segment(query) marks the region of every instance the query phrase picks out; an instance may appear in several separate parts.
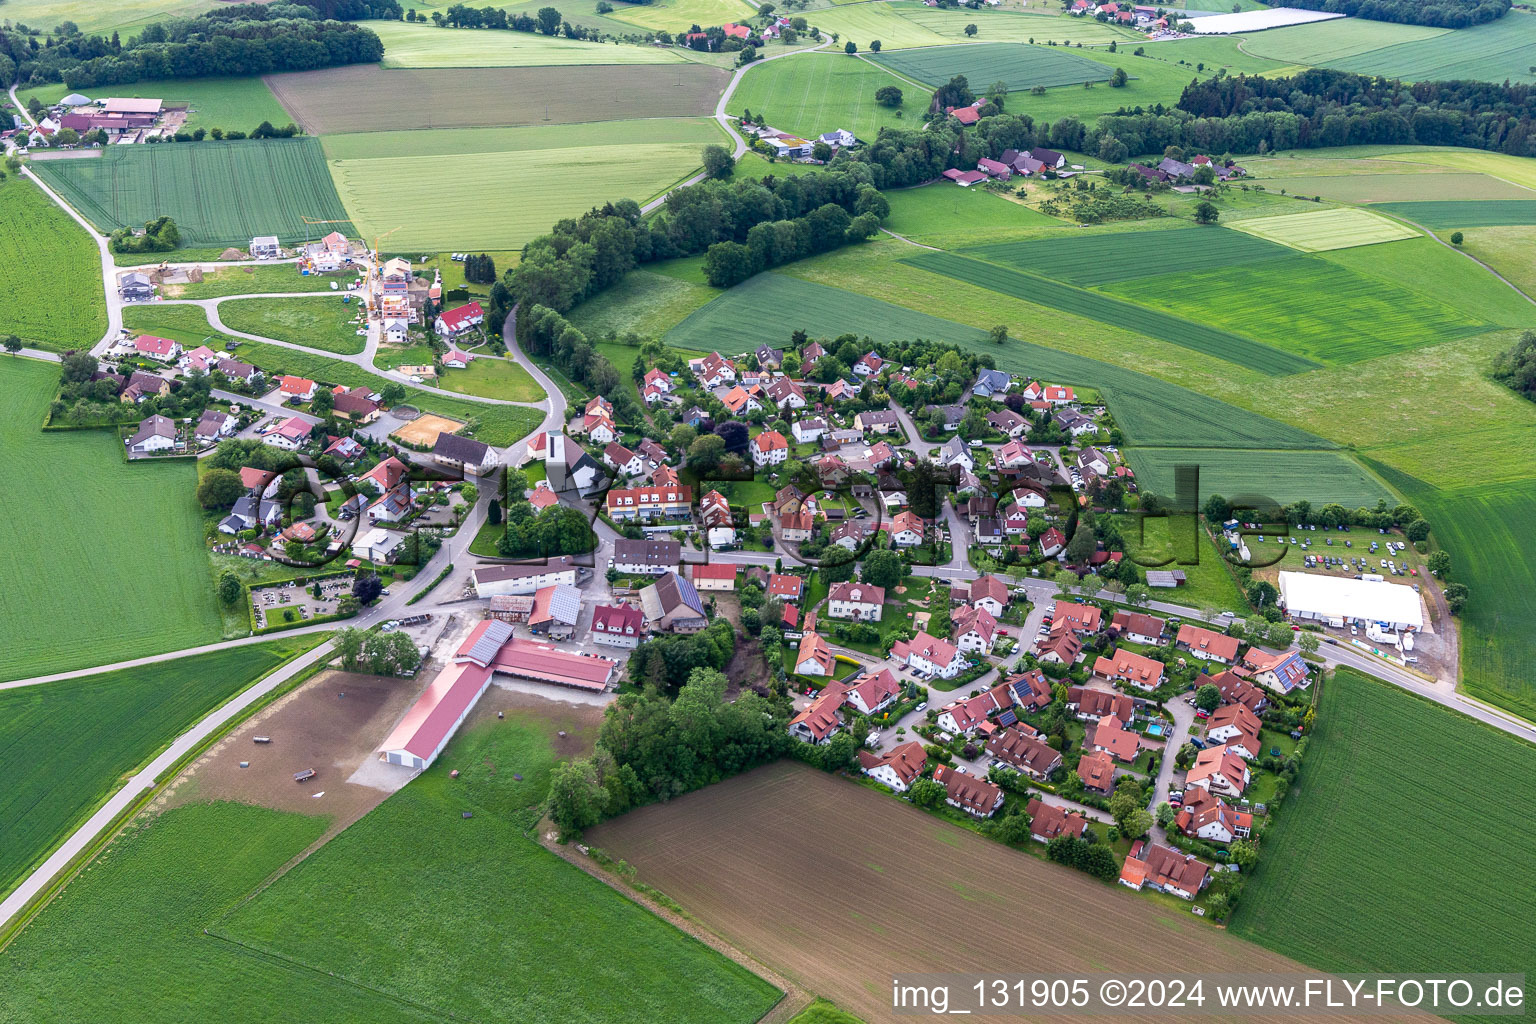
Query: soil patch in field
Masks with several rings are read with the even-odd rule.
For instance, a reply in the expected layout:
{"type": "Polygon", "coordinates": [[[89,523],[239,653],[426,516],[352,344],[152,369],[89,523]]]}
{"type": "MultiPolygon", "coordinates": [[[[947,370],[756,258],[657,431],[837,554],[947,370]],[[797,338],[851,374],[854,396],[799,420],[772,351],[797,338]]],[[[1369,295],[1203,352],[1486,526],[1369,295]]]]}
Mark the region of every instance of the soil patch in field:
{"type": "Polygon", "coordinates": [[[370,64],[269,76],[265,80],[290,115],[312,135],[391,130],[572,123],[602,120],[678,117],[710,114],[731,73],[697,63],[659,66],[614,66],[384,70],[370,64]],[[410,103],[399,103],[400,96],[411,96],[410,103]]]}
{"type": "Polygon", "coordinates": [[[406,443],[421,446],[432,446],[440,433],[456,433],[464,427],[465,423],[432,414],[424,414],[396,429],[390,436],[406,443]]]}
{"type": "MultiPolygon", "coordinates": [[[[648,806],[587,831],[585,841],[638,868],[638,880],[676,900],[690,916],[734,945],[870,1023],[903,1020],[890,1011],[890,979],[893,974],[931,972],[1146,972],[1148,950],[1155,950],[1157,962],[1204,973],[1302,970],[1294,962],[1194,919],[1185,905],[1142,897],[934,819],[907,804],[794,762],[783,761],[663,804],[648,806]],[[806,892],[806,879],[836,879],[838,884],[816,886],[812,904],[785,894],[806,892]]],[[[1128,1011],[1125,1021],[1153,1020],[1128,1011]]]]}
{"type": "Polygon", "coordinates": [[[423,680],[372,676],[328,670],[252,718],[197,760],[160,800],[171,805],[199,801],[231,800],[306,814],[328,814],[333,820],[328,834],[335,834],[375,807],[415,774],[396,765],[391,773],[369,777],[367,784],[349,781],[359,768],[377,759],[376,749],[423,687],[423,680]],[[317,776],[306,783],[295,783],[294,772],[313,767],[317,776]],[[271,738],[269,744],[254,743],[255,736],[271,738]]]}

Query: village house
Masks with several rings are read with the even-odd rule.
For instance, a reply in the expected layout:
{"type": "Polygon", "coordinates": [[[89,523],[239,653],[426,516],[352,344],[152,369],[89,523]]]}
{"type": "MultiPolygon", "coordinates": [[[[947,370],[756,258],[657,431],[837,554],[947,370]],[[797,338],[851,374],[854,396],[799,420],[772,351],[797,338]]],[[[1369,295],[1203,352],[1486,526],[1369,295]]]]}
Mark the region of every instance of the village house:
{"type": "Polygon", "coordinates": [[[482,475],[495,471],[499,464],[499,456],[495,448],[481,441],[445,432],[438,434],[432,453],[435,462],[453,469],[461,469],[467,474],[482,475]]]}
{"type": "Polygon", "coordinates": [[[780,533],[783,540],[794,542],[804,542],[811,538],[815,523],[815,516],[808,512],[786,513],[780,517],[780,533]]]}
{"type": "Polygon", "coordinates": [[[1205,739],[1213,746],[1225,746],[1246,760],[1254,760],[1262,754],[1261,733],[1262,725],[1258,716],[1242,704],[1226,704],[1215,710],[1206,722],[1205,739]]]}
{"type": "Polygon", "coordinates": [[[961,774],[948,766],[940,765],[935,768],[933,778],[946,787],[946,803],[978,818],[990,818],[1004,803],[1004,793],[1001,788],[991,783],[967,774],[961,774]]]}
{"type": "Polygon", "coordinates": [[[478,302],[474,301],[442,312],[434,321],[434,330],[441,337],[447,339],[457,339],[474,332],[484,324],[484,311],[478,302]]]}
{"type": "Polygon", "coordinates": [[[1054,605],[1052,613],[1053,627],[1063,625],[1079,635],[1097,634],[1102,629],[1102,610],[1095,606],[1057,600],[1054,605]]]}
{"type": "Polygon", "coordinates": [[[134,348],[138,355],[164,363],[174,363],[180,358],[182,351],[180,344],[173,340],[151,335],[141,335],[134,339],[134,348]]]}
{"type": "Polygon", "coordinates": [[[1193,788],[1187,791],[1184,802],[1179,809],[1175,820],[1177,828],[1185,834],[1212,842],[1225,844],[1237,839],[1250,837],[1252,829],[1252,814],[1236,810],[1218,797],[1201,788],[1193,788]]]}
{"type": "Polygon", "coordinates": [[[861,431],[877,433],[883,435],[888,434],[899,429],[899,421],[898,414],[892,410],[868,410],[859,412],[855,417],[854,423],[856,428],[861,431]]]}
{"type": "Polygon", "coordinates": [[[225,411],[217,409],[208,409],[203,413],[194,429],[193,436],[199,443],[208,444],[232,434],[238,422],[235,416],[225,411]]]}
{"type": "Polygon", "coordinates": [[[1138,891],[1145,886],[1192,901],[1209,882],[1207,865],[1195,858],[1193,854],[1184,854],[1166,847],[1137,840],[1123,865],[1119,880],[1121,884],[1138,891]]]}
{"type": "Polygon", "coordinates": [[[625,604],[613,605],[599,605],[594,610],[591,629],[591,637],[594,642],[621,648],[632,649],[638,646],[644,631],[644,617],[641,609],[625,604]]]}
{"type": "Polygon", "coordinates": [[[760,368],[764,370],[777,370],[781,368],[784,354],[784,350],[774,348],[764,343],[756,349],[754,355],[760,368]]]}
{"type": "Polygon", "coordinates": [[[795,672],[802,675],[813,676],[832,676],[835,666],[835,659],[827,642],[814,631],[807,631],[802,637],[795,661],[795,672]]]}
{"type": "Polygon", "coordinates": [[[692,501],[692,488],[687,486],[664,485],[609,489],[606,495],[606,509],[609,517],[616,521],[665,519],[666,520],[689,518],[692,501]]]}
{"type": "Polygon", "coordinates": [[[1067,627],[1053,625],[1047,636],[1037,641],[1035,645],[1035,653],[1038,661],[1071,666],[1082,658],[1082,641],[1067,627]]]}
{"type": "Polygon", "coordinates": [[[1202,683],[1216,686],[1224,703],[1237,703],[1243,705],[1256,714],[1263,711],[1269,704],[1268,696],[1260,687],[1238,676],[1235,672],[1228,670],[1202,680],[1202,683]]]}
{"type": "Polygon", "coordinates": [[[1116,769],[1113,759],[1106,753],[1096,751],[1083,753],[1078,763],[1077,773],[1085,789],[1101,795],[1108,795],[1113,792],[1116,769]]]}
{"type": "Polygon", "coordinates": [[[1223,664],[1230,664],[1236,659],[1240,641],[1236,638],[1187,623],[1181,626],[1176,637],[1176,645],[1180,648],[1186,650],[1196,659],[1213,661],[1223,664]]]}
{"type": "Polygon", "coordinates": [[[704,629],[708,623],[700,597],[691,582],[678,576],[675,572],[666,572],[658,577],[657,582],[641,590],[639,597],[647,622],[652,630],[679,633],[695,633],[704,629]]]}
{"type": "Polygon", "coordinates": [[[608,444],[614,442],[620,434],[611,419],[607,416],[602,414],[587,414],[583,419],[581,431],[595,444],[608,444]]]}
{"type": "Polygon", "coordinates": [[[1037,780],[1045,781],[1057,769],[1063,766],[1062,754],[1037,737],[1030,735],[1016,726],[1010,726],[995,733],[986,743],[986,753],[996,761],[1037,780]]]}
{"type": "Polygon", "coordinates": [[[1112,681],[1125,683],[1147,692],[1152,692],[1162,685],[1164,677],[1164,665],[1159,661],[1122,649],[1114,649],[1109,655],[1097,657],[1093,666],[1093,674],[1112,681]]]}
{"type": "Polygon", "coordinates": [[[851,368],[855,375],[863,377],[877,377],[885,361],[873,350],[860,357],[851,368]]]}
{"type": "Polygon", "coordinates": [[[644,460],[638,455],[617,442],[610,442],[604,449],[602,461],[621,475],[630,476],[636,476],[642,474],[646,468],[644,460]]]}
{"type": "Polygon", "coordinates": [[[1054,414],[1052,418],[1055,425],[1074,438],[1090,433],[1096,433],[1099,429],[1090,418],[1073,409],[1062,409],[1054,414]]]}
{"type": "Polygon", "coordinates": [[[1012,702],[1031,712],[1041,710],[1053,701],[1053,693],[1051,683],[1039,669],[1032,669],[1021,674],[1008,678],[1004,684],[1012,692],[1012,702]]]}
{"type": "Polygon", "coordinates": [[[248,385],[252,383],[261,373],[255,366],[239,361],[228,359],[220,359],[215,365],[216,370],[230,380],[237,380],[248,385]]]}
{"type": "Polygon", "coordinates": [[[356,481],[359,488],[370,490],[376,494],[392,489],[403,479],[409,475],[408,467],[396,457],[390,456],[378,463],[367,472],[358,477],[356,481]]]}
{"type": "Polygon", "coordinates": [[[153,415],[140,422],[136,433],[125,441],[130,454],[142,455],[175,448],[177,441],[177,430],[173,421],[162,415],[153,415]]]}
{"type": "Polygon", "coordinates": [[[832,618],[872,622],[881,621],[886,592],[882,588],[862,583],[849,581],[835,584],[830,588],[827,615],[832,618]]]}
{"type": "Polygon", "coordinates": [[[924,521],[914,513],[905,510],[894,517],[890,525],[890,534],[892,542],[899,547],[913,547],[923,543],[925,531],[924,521]]]}
{"type": "Polygon", "coordinates": [[[335,418],[356,424],[365,425],[376,421],[382,413],[380,403],[370,398],[371,391],[368,387],[360,386],[350,389],[343,386],[333,388],[332,413],[335,418]]]}
{"type": "Polygon", "coordinates": [[[871,532],[872,528],[864,522],[859,520],[849,520],[836,526],[830,534],[830,543],[841,547],[850,552],[856,552],[865,543],[871,532]]]}
{"type": "Polygon", "coordinates": [[[297,417],[290,417],[262,435],[262,443],[285,451],[295,451],[304,445],[310,438],[314,424],[297,417]]]}
{"type": "Polygon", "coordinates": [[[1096,722],[1106,717],[1115,717],[1124,725],[1129,725],[1134,716],[1135,702],[1131,696],[1110,691],[1074,686],[1067,690],[1067,707],[1079,720],[1096,722]]]}
{"type": "Polygon", "coordinates": [[[955,700],[941,709],[936,719],[937,728],[954,735],[972,736],[988,719],[993,712],[1000,710],[998,701],[991,691],[985,691],[972,697],[955,700]]]}
{"type": "Polygon", "coordinates": [[[1117,611],[1111,621],[1110,628],[1119,636],[1132,642],[1153,646],[1160,646],[1166,625],[1165,620],[1138,612],[1117,611]]]}
{"type": "Polygon", "coordinates": [[[611,564],[612,568],[623,575],[659,575],[674,570],[681,560],[681,544],[674,540],[655,540],[619,538],[614,543],[614,553],[611,564]]]}
{"type": "Polygon", "coordinates": [[[413,509],[412,490],[406,482],[388,491],[369,505],[367,509],[368,522],[401,522],[409,517],[413,509]]]}
{"type": "Polygon", "coordinates": [[[968,590],[952,589],[951,594],[952,601],[958,595],[962,595],[960,599],[987,611],[994,616],[1001,615],[1011,599],[1006,584],[995,576],[985,574],[970,582],[968,590]]]}
{"type": "Polygon", "coordinates": [[[949,679],[957,675],[966,664],[966,659],[957,646],[920,631],[911,641],[896,641],[891,650],[892,659],[902,662],[924,675],[949,679]]]}
{"type": "Polygon", "coordinates": [[[690,566],[690,575],[698,591],[734,591],[737,571],[737,567],[730,563],[694,564],[690,566]]]}
{"type": "Polygon", "coordinates": [[[788,458],[788,443],[781,433],[771,430],[765,430],[753,438],[751,445],[754,464],[759,467],[783,464],[788,458]]]}
{"type": "Polygon", "coordinates": [[[1299,651],[1290,650],[1273,654],[1251,647],[1243,657],[1241,670],[1250,673],[1254,682],[1281,693],[1289,693],[1294,689],[1307,684],[1308,668],[1299,651]]]}
{"type": "Polygon", "coordinates": [[[574,558],[569,555],[549,558],[537,563],[483,565],[472,570],[472,577],[477,597],[484,598],[503,596],[532,595],[540,588],[555,584],[575,585],[577,572],[574,558]]]}
{"type": "Polygon", "coordinates": [[[967,606],[956,612],[953,618],[953,635],[958,646],[962,651],[984,655],[990,654],[996,638],[997,630],[996,620],[991,613],[984,608],[972,606],[967,606]]]}
{"type": "Polygon", "coordinates": [[[905,793],[916,779],[920,777],[926,765],[926,754],[921,743],[916,741],[907,741],[880,755],[868,750],[860,750],[858,756],[862,773],[898,793],[905,793]]]}
{"type": "Polygon", "coordinates": [[[1008,165],[989,158],[981,158],[977,160],[978,170],[995,179],[1006,181],[1012,177],[1012,170],[1008,165]]]}
{"type": "Polygon", "coordinates": [[[1211,747],[1199,752],[1186,775],[1186,786],[1204,788],[1215,794],[1234,798],[1241,797],[1251,778],[1250,770],[1240,754],[1223,747],[1211,747]]]}
{"type": "Polygon", "coordinates": [[[285,375],[279,379],[279,386],[280,400],[287,401],[296,399],[301,402],[308,402],[313,399],[316,389],[316,382],[305,378],[285,375]]]}
{"type": "Polygon", "coordinates": [[[803,593],[804,581],[801,577],[790,574],[770,573],[766,589],[767,596],[771,599],[777,599],[787,602],[794,602],[799,600],[803,593]]]}
{"type": "Polygon", "coordinates": [[[1106,753],[1122,764],[1132,764],[1136,759],[1139,749],[1138,735],[1123,728],[1119,719],[1112,716],[1106,716],[1087,728],[1083,743],[1084,749],[1106,753]]]}
{"type": "Polygon", "coordinates": [[[691,360],[689,364],[690,370],[704,387],[711,389],[735,381],[737,376],[734,364],[729,360],[724,358],[717,352],[712,352],[707,356],[691,360]]]}
{"type": "Polygon", "coordinates": [[[819,417],[795,422],[792,426],[792,432],[797,443],[811,443],[819,440],[828,428],[827,422],[819,417]]]}
{"type": "Polygon", "coordinates": [[[1028,447],[1019,440],[1011,440],[1000,447],[995,453],[994,458],[995,463],[1000,470],[1010,470],[1019,469],[1033,463],[1034,459],[1028,447]]]}
{"type": "Polygon", "coordinates": [[[471,353],[461,350],[456,347],[450,347],[446,353],[441,357],[445,368],[462,369],[467,368],[476,357],[471,353]]]}
{"type": "Polygon", "coordinates": [[[1025,809],[1031,818],[1031,836],[1035,841],[1046,843],[1059,836],[1082,839],[1088,820],[1080,813],[1047,803],[1037,797],[1030,800],[1025,809]]]}
{"type": "Polygon", "coordinates": [[[281,522],[282,508],[278,502],[247,493],[236,501],[229,516],[221,522],[218,528],[221,532],[233,535],[248,530],[271,527],[281,522]]]}
{"type": "Polygon", "coordinates": [[[877,673],[864,676],[856,681],[834,684],[842,687],[844,691],[844,703],[853,707],[865,715],[874,715],[893,705],[899,698],[902,692],[902,686],[890,669],[883,669],[877,673]]]}
{"type": "Polygon", "coordinates": [[[974,468],[974,461],[967,443],[957,435],[941,446],[935,454],[935,461],[942,466],[959,466],[966,472],[972,472],[974,468]]]}
{"type": "Polygon", "coordinates": [[[972,388],[973,395],[991,398],[993,395],[1006,393],[1012,386],[1012,378],[1006,371],[984,368],[979,371],[977,379],[972,388]]]}
{"type": "Polygon", "coordinates": [[[118,286],[121,298],[126,301],[144,301],[153,297],[154,291],[154,286],[148,275],[140,272],[131,272],[122,275],[119,279],[118,286]]]}
{"type": "Polygon", "coordinates": [[[788,727],[789,735],[802,742],[825,746],[842,727],[842,719],[839,710],[841,703],[841,691],[832,687],[792,718],[788,727]]]}
{"type": "Polygon", "coordinates": [[[986,420],[991,427],[1011,439],[1017,439],[1028,432],[1030,424],[1027,418],[1010,409],[1003,409],[987,413],[986,420]]]}
{"type": "Polygon", "coordinates": [[[936,414],[944,430],[948,432],[953,432],[958,430],[968,412],[967,407],[961,404],[951,404],[949,405],[930,405],[924,408],[924,413],[930,415],[936,414]]]}
{"type": "Polygon", "coordinates": [[[382,528],[374,528],[351,545],[354,558],[380,565],[392,564],[398,557],[406,541],[409,537],[409,533],[386,530],[382,528]]]}
{"type": "Polygon", "coordinates": [[[782,409],[796,410],[806,407],[806,400],[804,390],[798,383],[787,377],[780,377],[769,385],[765,392],[768,397],[777,406],[782,409]]]}

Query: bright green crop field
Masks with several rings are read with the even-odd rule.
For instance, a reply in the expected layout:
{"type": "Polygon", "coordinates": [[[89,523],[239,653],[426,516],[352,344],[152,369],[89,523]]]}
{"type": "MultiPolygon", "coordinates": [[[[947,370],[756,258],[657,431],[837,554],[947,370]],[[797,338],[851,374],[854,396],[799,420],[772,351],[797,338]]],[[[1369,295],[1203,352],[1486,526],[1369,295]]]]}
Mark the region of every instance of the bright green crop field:
{"type": "Polygon", "coordinates": [[[57,682],[0,691],[0,766],[11,780],[0,795],[0,829],[8,839],[0,849],[0,894],[5,894],[72,828],[89,816],[122,779],[150,760],[167,742],[194,724],[198,719],[286,661],[318,644],[325,635],[317,633],[226,649],[177,660],[57,682]]]}
{"type": "Polygon", "coordinates": [[[692,24],[711,26],[732,22],[744,22],[755,13],[755,8],[740,0],[665,0],[656,3],[632,4],[621,0],[607,17],[647,29],[686,32],[692,24]]]}
{"type": "MultiPolygon", "coordinates": [[[[205,78],[156,80],[114,85],[97,90],[85,90],[86,95],[162,99],[166,106],[188,106],[188,114],[185,126],[186,130],[219,128],[249,132],[266,120],[279,128],[292,120],[260,77],[211,77],[205,78]]],[[[30,96],[36,95],[40,101],[51,105],[74,91],[62,83],[51,83],[18,90],[18,97],[24,105],[30,96]]]]}
{"type": "Polygon", "coordinates": [[[1532,971],[1536,966],[1529,924],[1536,913],[1536,890],[1528,882],[1536,868],[1536,826],[1527,814],[1510,813],[1509,797],[1536,773],[1536,747],[1344,668],[1324,685],[1316,724],[1302,772],[1264,840],[1262,858],[1246,886],[1231,925],[1233,932],[1329,972],[1532,971]]]}
{"type": "Polygon", "coordinates": [[[744,77],[730,99],[729,112],[739,115],[748,109],[777,128],[810,138],[841,127],[862,139],[873,140],[881,127],[916,128],[921,124],[931,93],[893,76],[877,64],[837,54],[812,52],[767,62],[753,68],[744,77]],[[903,107],[889,109],[874,102],[877,89],[891,85],[903,90],[903,107]]]}
{"type": "Polygon", "coordinates": [[[353,319],[358,313],[358,303],[344,304],[340,296],[328,292],[312,296],[285,298],[238,298],[218,304],[218,316],[227,328],[340,354],[355,354],[364,351],[366,338],[357,334],[359,326],[353,319]]]}
{"type": "Polygon", "coordinates": [[[858,3],[807,13],[807,20],[828,36],[835,31],[840,34],[839,48],[848,40],[854,41],[861,53],[868,53],[870,40],[879,39],[882,43],[882,51],[908,47],[926,47],[953,43],[954,39],[926,27],[899,14],[894,4],[882,3],[858,3]]]}
{"type": "Polygon", "coordinates": [[[982,90],[997,82],[1005,82],[1010,92],[1028,90],[1035,86],[1059,86],[1108,81],[1113,72],[1108,66],[1061,48],[1012,43],[983,43],[949,46],[926,47],[880,54],[872,59],[908,77],[937,86],[957,75],[965,75],[974,90],[982,90]]]}
{"type": "Polygon", "coordinates": [[[17,334],[27,346],[57,351],[92,347],[108,330],[99,251],[81,227],[32,183],[14,177],[0,184],[0,265],[5,267],[7,287],[0,294],[0,335],[17,334]],[[41,301],[40,296],[68,294],[69,301],[41,301]]]}
{"type": "Polygon", "coordinates": [[[1149,448],[1137,446],[1126,450],[1141,486],[1163,496],[1174,493],[1174,466],[1184,464],[1199,465],[1201,495],[1261,495],[1282,504],[1307,499],[1316,507],[1335,501],[1349,508],[1375,504],[1379,498],[1394,500],[1390,490],[1349,456],[1337,451],[1263,450],[1215,448],[1149,448]]]}
{"type": "Polygon", "coordinates": [[[221,629],[203,545],[203,519],[195,500],[196,468],[186,461],[126,463],[115,430],[43,431],[39,428],[58,387],[59,369],[56,365],[0,355],[0,473],[9,514],[0,516],[0,549],[4,554],[8,584],[0,589],[0,680],[78,669],[192,646],[217,639],[221,629]]]}
{"type": "Polygon", "coordinates": [[[1343,67],[1342,62],[1358,55],[1396,45],[1430,39],[1451,34],[1451,30],[1428,26],[1411,25],[1359,18],[1342,18],[1250,33],[1243,44],[1248,51],[1290,64],[1343,67]]]}
{"type": "Polygon", "coordinates": [[[1388,242],[1418,236],[1418,231],[1362,209],[1344,207],[1305,213],[1246,219],[1234,222],[1236,229],[1306,252],[1315,252],[1388,242]]]}
{"type": "Polygon", "coordinates": [[[1078,231],[1032,240],[979,246],[962,250],[969,256],[1083,287],[1103,286],[1141,278],[1251,264],[1293,257],[1293,250],[1244,233],[1223,229],[1212,231],[1168,221],[1166,230],[1099,232],[1078,231]]]}
{"type": "MultiPolygon", "coordinates": [[[[345,220],[348,215],[335,191],[318,138],[303,137],[294,139],[221,141],[167,145],[110,146],[96,158],[33,162],[33,170],[104,233],[125,226],[137,227],[158,216],[169,215],[176,221],[185,245],[247,245],[254,235],[276,235],[285,243],[317,238],[317,228],[303,220],[345,220]]],[[[356,233],[348,223],[327,226],[351,235],[356,233]]]]}
{"type": "Polygon", "coordinates": [[[903,261],[940,275],[961,278],[973,284],[1004,294],[1060,309],[1175,344],[1270,375],[1282,375],[1304,371],[1318,365],[1312,360],[1265,345],[1240,335],[1188,319],[1008,268],[948,253],[923,253],[903,261]]]}
{"type": "Polygon", "coordinates": [[[384,41],[385,55],[380,66],[387,68],[464,68],[620,64],[660,64],[681,62],[685,59],[672,49],[628,44],[606,44],[546,36],[537,33],[482,29],[440,28],[428,22],[377,21],[368,25],[384,41]]]}
{"type": "Polygon", "coordinates": [[[990,238],[1014,238],[1037,230],[1047,231],[1068,227],[1064,222],[983,189],[961,188],[946,181],[919,188],[886,192],[891,211],[884,225],[888,230],[919,243],[941,247],[970,244],[990,238]]]}
{"type": "Polygon", "coordinates": [[[520,830],[534,825],[554,765],[555,723],[533,713],[509,711],[507,721],[487,720],[462,732],[433,767],[211,930],[216,934],[288,963],[368,986],[457,1019],[584,1022],[657,1021],[671,1024],[755,1022],[780,996],[771,986],[527,839],[520,830]],[[329,910],[316,915],[317,901],[329,910]]]}
{"type": "Polygon", "coordinates": [[[1055,7],[1037,8],[1020,12],[983,9],[971,10],[931,8],[915,0],[892,0],[889,6],[900,14],[903,19],[955,42],[976,41],[1022,43],[1037,40],[1043,44],[1048,40],[1099,43],[1113,39],[1121,41],[1136,38],[1135,34],[1121,27],[1091,19],[1070,17],[1055,7]],[[969,24],[977,25],[977,34],[973,37],[966,36],[963,29],[969,24]]]}
{"type": "Polygon", "coordinates": [[[1436,231],[1502,225],[1536,225],[1536,199],[1514,199],[1500,200],[1488,199],[1484,200],[1400,202],[1377,203],[1371,208],[1402,217],[1436,231]]]}
{"type": "Polygon", "coordinates": [[[1355,273],[1323,259],[1293,254],[1289,259],[1143,278],[1113,286],[1113,293],[1140,304],[1254,337],[1275,347],[1326,363],[1356,362],[1494,329],[1495,324],[1459,311],[1433,297],[1392,284],[1387,280],[1355,273]]]}
{"type": "Polygon", "coordinates": [[[1508,16],[1470,28],[1445,31],[1348,19],[1256,33],[1249,37],[1249,48],[1256,53],[1299,63],[1318,64],[1366,75],[1380,75],[1416,81],[1469,79],[1490,82],[1532,83],[1536,79],[1531,70],[1531,49],[1536,43],[1536,16],[1514,11],[1508,16]],[[1382,40],[1375,47],[1367,44],[1376,37],[1382,40]],[[1326,29],[1330,26],[1338,26],[1331,35],[1326,29]]]}
{"type": "Polygon", "coordinates": [[[1295,196],[1311,197],[1316,196],[1347,203],[1370,203],[1373,209],[1392,212],[1391,207],[1405,204],[1411,207],[1435,206],[1476,208],[1479,200],[1531,199],[1532,190],[1487,174],[1449,172],[1424,169],[1399,173],[1376,173],[1351,170],[1313,176],[1289,176],[1265,180],[1263,185],[1272,192],[1283,190],[1295,196]]]}

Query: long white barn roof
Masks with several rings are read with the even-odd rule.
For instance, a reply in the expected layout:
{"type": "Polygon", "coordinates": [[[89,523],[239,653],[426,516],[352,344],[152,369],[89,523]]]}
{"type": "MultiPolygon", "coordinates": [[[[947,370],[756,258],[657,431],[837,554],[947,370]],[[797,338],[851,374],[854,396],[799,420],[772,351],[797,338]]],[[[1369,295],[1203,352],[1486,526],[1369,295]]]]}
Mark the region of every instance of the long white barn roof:
{"type": "Polygon", "coordinates": [[[1319,617],[1356,618],[1423,628],[1421,596],[1409,586],[1383,581],[1368,581],[1297,572],[1279,573],[1279,586],[1283,603],[1291,614],[1308,614],[1319,617]]]}

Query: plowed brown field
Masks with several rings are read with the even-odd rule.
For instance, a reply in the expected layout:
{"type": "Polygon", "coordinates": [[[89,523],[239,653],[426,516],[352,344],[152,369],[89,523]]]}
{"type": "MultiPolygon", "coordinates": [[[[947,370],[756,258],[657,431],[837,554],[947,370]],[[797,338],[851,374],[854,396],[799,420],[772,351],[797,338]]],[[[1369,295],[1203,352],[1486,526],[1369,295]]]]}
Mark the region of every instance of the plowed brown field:
{"type": "MultiPolygon", "coordinates": [[[[1305,970],[1301,965],[1122,888],[1005,847],[858,785],[784,760],[676,800],[646,807],[587,831],[586,840],[637,867],[639,880],[674,898],[690,915],[737,947],[869,1022],[900,1021],[889,1009],[892,974],[946,972],[1055,973],[1061,972],[1202,973],[1305,970]]],[[[1114,1017],[1117,1022],[1175,1019],[1127,1012],[1114,1017]]]]}

